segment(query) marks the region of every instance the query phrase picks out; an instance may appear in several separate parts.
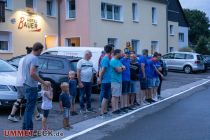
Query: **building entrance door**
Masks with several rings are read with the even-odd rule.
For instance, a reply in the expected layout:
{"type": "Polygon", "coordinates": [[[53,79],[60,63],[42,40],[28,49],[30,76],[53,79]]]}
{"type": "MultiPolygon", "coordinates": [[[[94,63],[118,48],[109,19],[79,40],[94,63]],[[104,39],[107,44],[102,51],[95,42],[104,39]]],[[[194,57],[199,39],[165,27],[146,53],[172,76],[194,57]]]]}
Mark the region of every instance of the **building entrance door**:
{"type": "Polygon", "coordinates": [[[45,45],[46,49],[52,48],[57,46],[57,37],[52,35],[46,35],[45,38],[45,45]]]}

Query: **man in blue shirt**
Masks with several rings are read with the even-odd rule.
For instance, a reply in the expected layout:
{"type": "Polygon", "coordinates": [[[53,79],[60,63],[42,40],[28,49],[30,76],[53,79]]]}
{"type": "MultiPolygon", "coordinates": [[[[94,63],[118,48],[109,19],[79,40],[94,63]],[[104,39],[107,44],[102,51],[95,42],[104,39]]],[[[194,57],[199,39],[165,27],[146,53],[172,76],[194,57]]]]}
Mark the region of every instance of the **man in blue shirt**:
{"type": "Polygon", "coordinates": [[[112,110],[114,114],[118,114],[120,113],[119,108],[119,104],[118,106],[120,95],[121,97],[122,91],[122,73],[125,69],[125,66],[123,66],[120,60],[121,56],[122,55],[121,50],[117,49],[115,50],[114,51],[114,56],[111,61],[110,63],[111,69],[111,81],[112,97],[112,110]]]}
{"type": "Polygon", "coordinates": [[[108,100],[111,95],[111,73],[110,58],[112,50],[112,46],[110,45],[106,45],[104,48],[105,53],[106,53],[104,57],[102,58],[101,63],[101,70],[99,74],[99,85],[101,82],[101,95],[103,95],[103,97],[101,107],[101,115],[106,114],[107,112],[107,110],[108,100]]]}
{"type": "Polygon", "coordinates": [[[127,109],[125,108],[128,108],[128,95],[130,92],[130,65],[129,52],[127,52],[129,51],[125,52],[125,56],[120,60],[121,62],[125,67],[125,71],[122,72],[122,94],[120,100],[121,98],[121,109],[122,111],[127,113],[127,109]]]}
{"type": "Polygon", "coordinates": [[[142,98],[146,99],[149,99],[148,94],[148,83],[147,78],[148,68],[149,68],[147,60],[148,55],[148,51],[149,50],[145,49],[142,51],[142,55],[139,59],[139,63],[140,67],[139,76],[140,84],[142,93],[144,97],[142,98]]]}
{"type": "Polygon", "coordinates": [[[153,82],[152,86],[153,84],[153,89],[152,93],[153,99],[157,101],[158,100],[157,97],[157,90],[159,86],[160,82],[159,75],[162,80],[163,76],[159,70],[161,69],[161,65],[159,60],[158,62],[158,53],[154,53],[154,55],[152,59],[151,59],[153,63],[154,67],[153,65],[154,69],[153,74],[152,84],[153,82]]]}
{"type": "Polygon", "coordinates": [[[154,78],[155,68],[154,63],[151,58],[148,58],[147,61],[148,66],[147,75],[148,89],[148,98],[145,100],[150,103],[151,103],[155,102],[156,101],[152,99],[152,97],[154,90],[155,85],[154,84],[154,78]]]}

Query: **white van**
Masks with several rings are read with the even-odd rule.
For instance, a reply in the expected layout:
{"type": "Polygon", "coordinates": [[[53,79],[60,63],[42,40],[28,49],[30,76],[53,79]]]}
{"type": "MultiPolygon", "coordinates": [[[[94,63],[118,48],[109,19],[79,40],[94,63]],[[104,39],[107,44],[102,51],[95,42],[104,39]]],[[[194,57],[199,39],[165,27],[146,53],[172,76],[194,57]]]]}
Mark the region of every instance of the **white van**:
{"type": "Polygon", "coordinates": [[[86,50],[90,50],[92,52],[92,56],[91,60],[93,63],[95,70],[98,71],[98,61],[100,57],[103,50],[104,50],[103,48],[91,47],[55,47],[48,49],[42,52],[44,53],[41,54],[45,54],[60,55],[69,56],[82,57],[83,59],[84,55],[84,54],[86,50]]]}

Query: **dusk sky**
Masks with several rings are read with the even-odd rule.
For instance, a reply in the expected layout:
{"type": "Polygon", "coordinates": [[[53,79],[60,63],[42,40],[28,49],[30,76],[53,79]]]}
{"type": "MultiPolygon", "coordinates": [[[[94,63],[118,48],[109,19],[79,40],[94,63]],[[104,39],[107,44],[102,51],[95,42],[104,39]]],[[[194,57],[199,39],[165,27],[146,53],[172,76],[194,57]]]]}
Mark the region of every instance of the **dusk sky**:
{"type": "Polygon", "coordinates": [[[210,20],[210,0],[180,0],[180,2],[183,8],[196,9],[203,11],[208,15],[208,16],[210,20]]]}

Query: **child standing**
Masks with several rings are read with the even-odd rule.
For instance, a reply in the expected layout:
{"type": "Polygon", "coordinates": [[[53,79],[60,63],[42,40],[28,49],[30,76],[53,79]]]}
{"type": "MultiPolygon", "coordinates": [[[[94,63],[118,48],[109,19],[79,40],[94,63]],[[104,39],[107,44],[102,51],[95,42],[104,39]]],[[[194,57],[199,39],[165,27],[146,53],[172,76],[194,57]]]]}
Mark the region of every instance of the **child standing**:
{"type": "Polygon", "coordinates": [[[73,127],[70,126],[69,119],[71,103],[70,100],[69,87],[68,83],[64,82],[62,82],[60,88],[61,86],[62,93],[60,94],[59,101],[60,106],[61,110],[61,111],[63,114],[63,128],[68,130],[73,127]]]}
{"type": "Polygon", "coordinates": [[[74,71],[70,71],[69,74],[69,92],[71,96],[71,114],[72,116],[77,115],[78,115],[78,114],[75,109],[75,101],[77,94],[77,80],[76,82],[75,77],[76,73],[74,71]]]}
{"type": "Polygon", "coordinates": [[[42,85],[42,91],[41,96],[42,94],[42,105],[41,107],[43,111],[42,126],[42,127],[43,130],[47,130],[47,120],[49,113],[50,109],[52,109],[52,103],[53,95],[52,91],[51,84],[49,81],[45,81],[50,85],[50,88],[45,86],[46,85],[42,85]]]}

